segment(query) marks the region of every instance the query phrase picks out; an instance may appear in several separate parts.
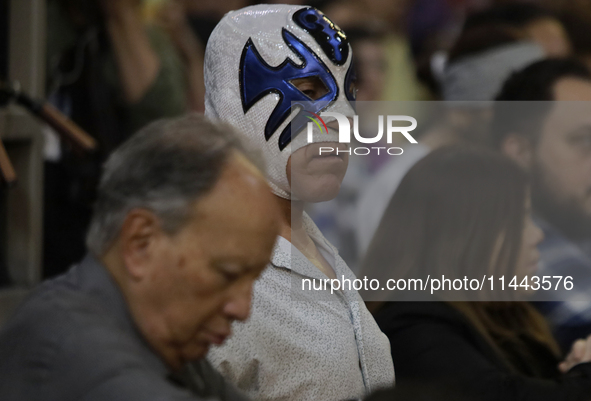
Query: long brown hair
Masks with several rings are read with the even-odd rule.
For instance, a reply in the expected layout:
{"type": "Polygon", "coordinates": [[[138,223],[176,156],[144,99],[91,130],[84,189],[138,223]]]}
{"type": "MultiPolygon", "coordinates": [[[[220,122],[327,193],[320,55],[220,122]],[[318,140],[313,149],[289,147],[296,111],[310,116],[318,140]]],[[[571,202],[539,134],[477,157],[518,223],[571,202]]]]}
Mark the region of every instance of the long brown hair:
{"type": "MultiPolygon", "coordinates": [[[[510,160],[495,152],[461,146],[453,146],[436,150],[417,163],[405,176],[388,206],[363,262],[361,275],[369,277],[383,276],[385,271],[394,267],[398,278],[426,277],[427,274],[452,277],[471,276],[477,269],[496,276],[514,276],[521,247],[523,227],[526,216],[525,202],[528,195],[528,180],[525,172],[510,160]]],[[[502,345],[509,343],[519,346],[524,337],[546,346],[552,352],[558,355],[558,348],[544,319],[528,302],[448,302],[462,313],[507,364],[511,365],[502,345]]],[[[375,311],[378,303],[370,306],[375,311]]]]}

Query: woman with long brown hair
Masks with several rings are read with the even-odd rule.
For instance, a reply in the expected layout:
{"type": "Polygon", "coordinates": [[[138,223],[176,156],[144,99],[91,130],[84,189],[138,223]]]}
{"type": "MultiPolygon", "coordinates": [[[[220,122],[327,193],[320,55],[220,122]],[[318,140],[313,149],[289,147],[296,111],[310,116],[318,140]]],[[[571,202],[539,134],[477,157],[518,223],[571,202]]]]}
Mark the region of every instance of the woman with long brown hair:
{"type": "MultiPolygon", "coordinates": [[[[533,278],[539,257],[537,246],[544,236],[530,217],[527,177],[517,165],[493,152],[457,147],[436,150],[416,164],[406,175],[392,199],[370,247],[361,275],[370,278],[381,276],[390,269],[397,278],[449,277],[453,279],[484,273],[495,278],[516,276],[519,283],[524,277],[533,278]]],[[[560,352],[545,321],[530,303],[508,299],[508,287],[505,291],[441,292],[437,302],[381,302],[373,305],[378,323],[390,340],[398,384],[418,384],[431,391],[435,388],[456,389],[469,399],[490,401],[591,400],[591,340],[578,342],[569,356],[561,363],[560,352]]],[[[455,400],[457,396],[442,396],[441,400],[455,400]]],[[[413,299],[412,293],[406,292],[406,299],[413,299]]]]}

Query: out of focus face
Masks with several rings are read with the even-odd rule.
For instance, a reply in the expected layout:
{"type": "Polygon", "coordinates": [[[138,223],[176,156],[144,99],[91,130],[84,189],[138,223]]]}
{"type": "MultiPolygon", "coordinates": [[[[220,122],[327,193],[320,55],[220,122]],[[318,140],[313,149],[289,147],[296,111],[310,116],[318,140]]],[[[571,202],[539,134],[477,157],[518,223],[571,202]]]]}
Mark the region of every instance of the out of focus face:
{"type": "MultiPolygon", "coordinates": [[[[534,205],[546,206],[542,213],[555,213],[558,220],[564,220],[564,225],[587,225],[591,234],[591,86],[591,82],[573,78],[567,78],[559,81],[554,88],[555,98],[558,102],[546,120],[533,155],[532,165],[534,205]]],[[[569,227],[563,227],[567,232],[569,227]]]]}
{"type": "Polygon", "coordinates": [[[526,31],[529,37],[543,47],[548,57],[565,57],[571,54],[572,50],[568,35],[563,25],[559,20],[552,18],[544,18],[530,24],[526,27],[526,31]]]}
{"type": "Polygon", "coordinates": [[[386,80],[387,67],[388,61],[383,47],[378,41],[372,40],[359,40],[353,44],[357,66],[357,73],[359,81],[356,101],[376,101],[381,100],[386,80]]]}
{"type": "Polygon", "coordinates": [[[279,212],[275,200],[263,179],[247,161],[236,156],[227,166],[213,189],[194,205],[194,216],[181,231],[172,236],[162,233],[151,236],[145,251],[148,255],[146,271],[127,298],[136,323],[150,344],[172,368],[177,369],[185,362],[205,357],[210,344],[220,344],[231,334],[231,323],[235,320],[244,320],[248,317],[251,301],[252,286],[268,262],[278,233],[279,212]]]}
{"type": "Polygon", "coordinates": [[[408,11],[414,0],[363,0],[362,4],[370,15],[375,18],[392,23],[401,23],[404,17],[408,11]]]}

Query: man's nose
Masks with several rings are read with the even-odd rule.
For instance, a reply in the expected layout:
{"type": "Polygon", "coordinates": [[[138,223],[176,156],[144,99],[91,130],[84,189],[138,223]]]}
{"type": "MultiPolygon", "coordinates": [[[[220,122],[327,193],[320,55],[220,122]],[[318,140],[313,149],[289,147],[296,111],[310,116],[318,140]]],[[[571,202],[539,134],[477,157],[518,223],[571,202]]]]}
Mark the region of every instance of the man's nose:
{"type": "Polygon", "coordinates": [[[244,321],[248,318],[250,311],[252,295],[252,283],[250,283],[234,293],[226,304],[224,308],[224,312],[226,315],[234,320],[244,321]]]}

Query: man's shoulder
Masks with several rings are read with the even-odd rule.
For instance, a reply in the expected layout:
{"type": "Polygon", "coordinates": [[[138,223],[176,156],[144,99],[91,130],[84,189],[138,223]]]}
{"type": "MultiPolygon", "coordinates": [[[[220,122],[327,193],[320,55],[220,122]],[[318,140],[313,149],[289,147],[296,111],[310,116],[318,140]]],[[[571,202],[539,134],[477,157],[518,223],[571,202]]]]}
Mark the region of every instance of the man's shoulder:
{"type": "Polygon", "coordinates": [[[100,301],[86,293],[82,289],[63,279],[59,279],[44,284],[29,297],[6,324],[0,333],[0,393],[13,395],[13,399],[23,398],[24,393],[34,399],[33,393],[38,394],[44,389],[49,393],[57,395],[66,390],[72,394],[83,394],[113,377],[120,375],[123,368],[141,371],[146,369],[146,354],[138,340],[124,330],[113,317],[101,306],[100,301]]]}
{"type": "Polygon", "coordinates": [[[96,349],[114,337],[121,341],[125,338],[118,327],[116,322],[101,305],[99,301],[80,289],[63,282],[52,282],[44,284],[30,295],[7,322],[0,332],[0,365],[3,353],[15,353],[10,349],[6,349],[6,344],[14,343],[23,348],[27,349],[31,357],[38,347],[50,346],[57,353],[67,352],[92,342],[92,348],[96,349]]]}
{"type": "Polygon", "coordinates": [[[32,292],[18,308],[11,318],[7,321],[0,334],[0,339],[5,340],[7,336],[12,336],[29,332],[46,337],[54,337],[62,333],[69,333],[76,325],[77,317],[81,318],[86,315],[97,318],[96,312],[97,306],[93,304],[88,295],[83,293],[80,289],[60,278],[44,283],[32,292]],[[38,326],[42,326],[43,330],[38,330],[38,326]]]}
{"type": "Polygon", "coordinates": [[[55,279],[44,282],[31,293],[19,307],[6,324],[5,330],[28,330],[44,323],[44,334],[48,335],[53,330],[60,332],[69,332],[76,326],[88,327],[89,323],[105,324],[108,320],[108,312],[102,307],[101,302],[86,289],[78,284],[73,273],[69,273],[55,279]]]}

